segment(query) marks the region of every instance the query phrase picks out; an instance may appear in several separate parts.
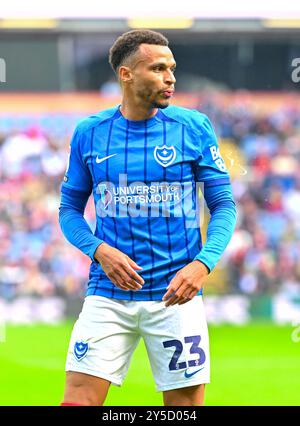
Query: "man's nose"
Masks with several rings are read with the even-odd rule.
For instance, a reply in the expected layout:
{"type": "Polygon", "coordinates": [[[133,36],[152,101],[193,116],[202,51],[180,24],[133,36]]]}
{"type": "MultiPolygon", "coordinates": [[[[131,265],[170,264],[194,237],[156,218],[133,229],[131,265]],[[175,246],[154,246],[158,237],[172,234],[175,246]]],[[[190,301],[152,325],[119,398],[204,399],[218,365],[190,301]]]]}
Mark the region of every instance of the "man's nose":
{"type": "Polygon", "coordinates": [[[165,81],[172,84],[175,84],[176,80],[176,79],[172,71],[170,70],[171,71],[167,71],[165,78],[165,81]]]}

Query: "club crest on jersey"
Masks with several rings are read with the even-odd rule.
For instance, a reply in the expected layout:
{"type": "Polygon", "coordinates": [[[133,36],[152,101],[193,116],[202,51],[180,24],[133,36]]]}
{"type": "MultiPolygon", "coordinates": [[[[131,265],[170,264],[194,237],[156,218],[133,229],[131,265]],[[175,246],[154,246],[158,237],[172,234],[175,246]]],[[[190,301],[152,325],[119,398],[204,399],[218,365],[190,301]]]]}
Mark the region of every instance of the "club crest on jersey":
{"type": "Polygon", "coordinates": [[[156,146],[154,150],[154,157],[157,162],[164,167],[171,165],[174,161],[176,157],[176,151],[174,147],[175,146],[170,146],[164,145],[162,146],[156,146]]]}
{"type": "Polygon", "coordinates": [[[88,343],[84,343],[83,341],[76,341],[75,345],[74,346],[74,354],[78,361],[79,361],[86,355],[89,348],[89,347],[88,343]]]}
{"type": "Polygon", "coordinates": [[[106,184],[100,184],[97,188],[100,194],[100,199],[103,205],[105,211],[106,210],[108,206],[112,201],[112,197],[113,199],[111,192],[107,189],[106,184]]]}

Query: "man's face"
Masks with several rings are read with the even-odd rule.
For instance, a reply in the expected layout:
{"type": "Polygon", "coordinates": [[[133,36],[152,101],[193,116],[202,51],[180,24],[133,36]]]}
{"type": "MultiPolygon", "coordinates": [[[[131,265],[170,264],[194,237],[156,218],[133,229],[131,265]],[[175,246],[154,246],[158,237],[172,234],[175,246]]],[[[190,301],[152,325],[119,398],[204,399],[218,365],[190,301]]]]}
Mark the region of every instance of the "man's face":
{"type": "Polygon", "coordinates": [[[167,46],[152,45],[146,44],[141,44],[138,51],[134,56],[129,66],[132,78],[130,88],[132,92],[132,95],[138,98],[137,100],[142,102],[151,108],[166,108],[169,104],[169,100],[173,94],[176,80],[174,76],[174,73],[176,65],[172,52],[167,46]]]}

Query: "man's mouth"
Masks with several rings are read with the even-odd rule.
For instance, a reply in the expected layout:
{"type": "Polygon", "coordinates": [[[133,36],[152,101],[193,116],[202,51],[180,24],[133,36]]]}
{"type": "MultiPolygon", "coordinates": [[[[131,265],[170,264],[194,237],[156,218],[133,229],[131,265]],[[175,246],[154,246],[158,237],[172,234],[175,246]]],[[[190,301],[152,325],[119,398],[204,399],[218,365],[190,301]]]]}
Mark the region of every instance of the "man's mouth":
{"type": "Polygon", "coordinates": [[[164,96],[169,98],[170,97],[174,94],[174,90],[166,90],[162,91],[162,93],[164,96]]]}

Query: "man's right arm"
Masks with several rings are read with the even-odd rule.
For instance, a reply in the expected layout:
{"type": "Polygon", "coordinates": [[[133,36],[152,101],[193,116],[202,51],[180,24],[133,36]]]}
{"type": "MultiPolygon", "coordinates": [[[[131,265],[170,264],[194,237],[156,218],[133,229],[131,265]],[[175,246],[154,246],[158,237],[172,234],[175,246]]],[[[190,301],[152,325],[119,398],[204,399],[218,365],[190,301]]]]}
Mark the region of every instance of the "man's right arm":
{"type": "Polygon", "coordinates": [[[143,269],[126,255],[119,250],[109,245],[94,235],[84,217],[84,211],[89,197],[92,191],[93,183],[91,174],[87,165],[84,160],[84,156],[85,148],[89,142],[90,131],[81,132],[79,126],[75,131],[71,143],[71,149],[68,168],[65,175],[61,188],[61,200],[59,210],[59,222],[63,233],[67,240],[76,247],[91,258],[91,260],[100,263],[104,271],[111,281],[118,287],[124,290],[139,290],[144,281],[135,271],[143,269]]]}
{"type": "Polygon", "coordinates": [[[97,248],[103,241],[95,236],[83,216],[87,201],[92,191],[93,183],[90,171],[84,159],[84,153],[89,145],[90,131],[81,129],[84,125],[80,125],[75,129],[70,146],[70,150],[69,163],[61,187],[61,200],[59,210],[59,222],[63,233],[67,240],[76,247],[91,258],[92,262],[94,259],[94,254],[97,248]]]}
{"type": "Polygon", "coordinates": [[[84,193],[75,195],[62,187],[61,202],[59,210],[59,222],[63,233],[68,241],[87,255],[93,260],[100,263],[105,273],[112,282],[118,287],[124,290],[137,290],[141,288],[144,281],[141,276],[134,271],[143,269],[138,265],[128,256],[117,249],[111,246],[95,236],[90,228],[83,215],[87,200],[89,195],[84,193]]]}
{"type": "Polygon", "coordinates": [[[93,262],[95,260],[94,255],[99,245],[103,243],[103,241],[95,236],[84,217],[84,212],[87,201],[89,197],[88,193],[77,191],[76,192],[62,186],[61,191],[61,200],[59,210],[59,223],[62,231],[66,239],[85,254],[89,256],[93,262]]]}

